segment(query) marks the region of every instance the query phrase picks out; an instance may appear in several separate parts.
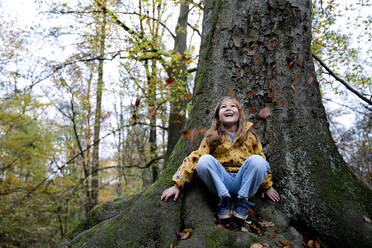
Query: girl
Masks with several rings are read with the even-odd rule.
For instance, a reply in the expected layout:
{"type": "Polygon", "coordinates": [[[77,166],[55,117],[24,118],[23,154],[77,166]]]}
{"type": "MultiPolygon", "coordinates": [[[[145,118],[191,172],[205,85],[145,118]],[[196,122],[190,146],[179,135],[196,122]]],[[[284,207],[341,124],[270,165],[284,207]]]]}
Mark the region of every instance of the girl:
{"type": "Polygon", "coordinates": [[[183,162],[173,177],[174,186],[164,190],[161,196],[161,200],[167,201],[169,197],[173,196],[176,201],[185,182],[189,182],[195,170],[201,179],[212,193],[217,194],[220,200],[218,206],[218,217],[221,219],[227,219],[233,216],[242,220],[246,219],[248,215],[248,207],[253,204],[248,201],[248,198],[252,196],[258,191],[259,187],[264,190],[262,197],[266,194],[272,201],[279,201],[279,195],[272,185],[270,168],[262,151],[262,146],[258,138],[250,129],[253,124],[245,121],[245,117],[243,109],[237,98],[228,96],[222,98],[217,105],[213,114],[211,128],[209,129],[198,150],[192,152],[183,162]]]}

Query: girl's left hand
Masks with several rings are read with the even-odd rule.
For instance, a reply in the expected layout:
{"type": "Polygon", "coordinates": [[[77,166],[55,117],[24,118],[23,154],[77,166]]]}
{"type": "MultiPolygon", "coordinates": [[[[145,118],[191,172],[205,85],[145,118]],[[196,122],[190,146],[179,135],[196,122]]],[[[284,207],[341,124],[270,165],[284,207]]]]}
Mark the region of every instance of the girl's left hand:
{"type": "Polygon", "coordinates": [[[264,198],[265,194],[269,197],[272,201],[277,202],[280,200],[279,193],[272,187],[270,188],[266,191],[267,192],[262,193],[262,198],[264,198]]]}

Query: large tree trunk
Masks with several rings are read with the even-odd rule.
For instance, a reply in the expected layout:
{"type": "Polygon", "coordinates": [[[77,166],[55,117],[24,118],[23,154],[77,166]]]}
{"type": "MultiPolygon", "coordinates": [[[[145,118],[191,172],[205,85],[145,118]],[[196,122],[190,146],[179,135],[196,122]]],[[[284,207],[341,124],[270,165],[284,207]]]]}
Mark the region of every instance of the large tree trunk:
{"type": "Polygon", "coordinates": [[[193,143],[183,137],[179,140],[160,179],[147,191],[129,200],[101,205],[94,210],[86,223],[80,226],[88,230],[77,235],[71,235],[69,240],[64,243],[79,247],[167,247],[176,241],[176,232],[186,227],[194,228],[191,238],[177,243],[177,247],[247,247],[256,242],[264,242],[275,248],[279,239],[288,240],[297,247],[301,247],[301,236],[289,224],[316,234],[330,247],[372,247],[372,225],[362,221],[364,216],[371,216],[372,192],[362,184],[350,173],[332,141],[315,76],[310,47],[311,35],[310,25],[311,1],[261,0],[244,1],[240,0],[208,0],[205,8],[200,59],[195,85],[193,105],[186,128],[208,127],[210,116],[206,114],[221,96],[234,88],[235,93],[250,112],[249,118],[255,121],[258,133],[262,139],[268,159],[273,170],[275,186],[281,194],[281,201],[277,203],[253,199],[257,204],[255,211],[261,214],[265,219],[273,221],[282,231],[274,240],[248,233],[234,232],[216,226],[213,219],[214,202],[197,178],[185,188],[183,195],[177,202],[159,202],[161,191],[171,184],[170,179],[183,158],[199,145],[197,140],[193,143]],[[271,108],[271,116],[261,120],[253,111],[265,107],[271,108]]]}

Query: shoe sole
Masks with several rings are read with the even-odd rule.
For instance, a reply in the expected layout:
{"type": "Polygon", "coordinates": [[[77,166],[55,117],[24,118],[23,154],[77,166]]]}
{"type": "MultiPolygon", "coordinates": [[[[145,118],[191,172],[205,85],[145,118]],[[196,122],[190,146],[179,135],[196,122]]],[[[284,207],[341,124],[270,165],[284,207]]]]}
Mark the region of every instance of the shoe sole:
{"type": "Polygon", "coordinates": [[[246,220],[248,216],[249,215],[243,216],[239,214],[234,211],[233,210],[233,215],[237,218],[244,220],[246,220]]]}

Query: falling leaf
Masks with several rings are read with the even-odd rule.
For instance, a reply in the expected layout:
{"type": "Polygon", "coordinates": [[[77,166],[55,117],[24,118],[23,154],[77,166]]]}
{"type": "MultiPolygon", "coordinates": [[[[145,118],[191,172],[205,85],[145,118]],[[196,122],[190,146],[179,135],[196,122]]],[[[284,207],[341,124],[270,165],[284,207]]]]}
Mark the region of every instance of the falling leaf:
{"type": "Polygon", "coordinates": [[[255,113],[256,111],[257,110],[253,107],[248,107],[248,111],[251,113],[255,113]]]}
{"type": "Polygon", "coordinates": [[[165,80],[167,85],[172,84],[174,81],[173,77],[170,77],[165,80]]]}
{"type": "Polygon", "coordinates": [[[270,108],[268,107],[266,107],[260,110],[258,115],[262,118],[268,118],[266,117],[270,116],[270,108]]]}
{"type": "Polygon", "coordinates": [[[306,245],[307,248],[313,248],[314,246],[314,241],[313,240],[309,240],[306,245]]]}
{"type": "Polygon", "coordinates": [[[188,232],[192,233],[193,231],[193,229],[191,228],[186,228],[182,231],[187,232],[188,232]]]}
{"type": "Polygon", "coordinates": [[[185,113],[184,110],[182,110],[178,112],[178,116],[181,117],[183,117],[185,113]]]}
{"type": "Polygon", "coordinates": [[[296,90],[293,85],[292,83],[291,87],[292,93],[295,94],[296,94],[296,90]]]}
{"type": "Polygon", "coordinates": [[[253,90],[251,90],[245,93],[246,98],[247,97],[249,97],[253,95],[254,94],[253,90]]]}
{"type": "Polygon", "coordinates": [[[280,88],[279,87],[275,87],[274,90],[274,91],[278,92],[280,88]]]}
{"type": "Polygon", "coordinates": [[[191,47],[192,52],[193,51],[195,51],[195,46],[193,44],[191,47]]]}
{"type": "Polygon", "coordinates": [[[336,141],[332,140],[328,142],[331,144],[336,144],[336,141]]]}
{"type": "Polygon", "coordinates": [[[190,137],[191,143],[192,141],[193,143],[199,134],[199,132],[197,128],[195,128],[191,130],[191,134],[190,137]]]}
{"type": "Polygon", "coordinates": [[[173,123],[171,124],[176,124],[177,125],[181,124],[181,120],[176,120],[171,122],[173,123]]]}
{"type": "Polygon", "coordinates": [[[299,75],[301,74],[296,74],[296,79],[299,80],[301,76],[299,75]]]}
{"type": "Polygon", "coordinates": [[[278,21],[275,21],[272,31],[275,31],[277,28],[278,21]]]}
{"type": "Polygon", "coordinates": [[[273,93],[269,93],[269,95],[268,95],[271,99],[272,100],[276,99],[275,98],[274,94],[273,93]]]}
{"type": "Polygon", "coordinates": [[[276,229],[275,232],[277,233],[281,233],[281,230],[280,229],[276,229]]]}
{"type": "Polygon", "coordinates": [[[273,71],[276,67],[276,65],[272,65],[270,69],[273,71]]]}
{"type": "Polygon", "coordinates": [[[236,88],[232,88],[225,94],[229,95],[233,93],[235,89],[236,88]]]}
{"type": "Polygon", "coordinates": [[[185,138],[186,138],[190,137],[191,133],[191,130],[188,130],[184,129],[180,131],[181,135],[182,133],[185,138]]]}
{"type": "Polygon", "coordinates": [[[284,104],[284,100],[282,98],[279,102],[279,103],[282,107],[284,104]]]}
{"type": "Polygon", "coordinates": [[[299,128],[303,129],[304,127],[304,125],[300,125],[299,128]]]}
{"type": "Polygon", "coordinates": [[[192,97],[192,93],[191,92],[187,92],[187,95],[186,95],[188,99],[191,99],[192,97]]]}
{"type": "Polygon", "coordinates": [[[208,108],[205,113],[207,114],[205,115],[209,115],[210,114],[210,110],[208,108]]]}
{"type": "Polygon", "coordinates": [[[204,135],[205,134],[207,130],[203,127],[198,127],[198,130],[201,135],[204,135]]]}
{"type": "Polygon", "coordinates": [[[132,117],[132,119],[136,121],[138,118],[139,117],[135,114],[133,114],[132,117]]]}
{"type": "Polygon", "coordinates": [[[139,98],[137,98],[135,102],[135,106],[138,107],[140,105],[141,99],[139,98]]]}
{"type": "Polygon", "coordinates": [[[251,44],[248,49],[251,50],[253,50],[255,46],[254,44],[251,44]]]}
{"type": "Polygon", "coordinates": [[[249,230],[245,227],[241,227],[241,231],[244,232],[249,232],[249,230]]]}
{"type": "Polygon", "coordinates": [[[270,87],[271,84],[270,81],[267,81],[265,82],[266,86],[270,87]]]}
{"type": "Polygon", "coordinates": [[[274,234],[268,233],[270,234],[267,234],[268,237],[272,239],[273,239],[277,236],[274,234]]]}
{"type": "Polygon", "coordinates": [[[313,78],[311,74],[309,72],[307,75],[307,83],[310,84],[313,82],[313,78]]]}
{"type": "Polygon", "coordinates": [[[277,45],[278,43],[278,38],[274,38],[270,40],[269,43],[270,47],[273,47],[277,45]]]}
{"type": "Polygon", "coordinates": [[[148,110],[148,117],[151,117],[155,115],[156,114],[156,110],[155,107],[149,107],[148,110]]]}
{"type": "Polygon", "coordinates": [[[260,58],[258,55],[255,57],[255,61],[256,63],[259,62],[260,58]]]}
{"type": "Polygon", "coordinates": [[[255,217],[255,212],[250,208],[248,208],[248,210],[249,214],[255,217]]]}
{"type": "Polygon", "coordinates": [[[255,243],[251,245],[250,248],[265,248],[259,243],[255,243]]]}
{"type": "Polygon", "coordinates": [[[292,67],[294,65],[294,61],[290,61],[292,62],[288,63],[288,67],[292,67]]]}
{"type": "Polygon", "coordinates": [[[371,219],[366,216],[363,216],[363,220],[367,223],[371,223],[371,219]]]}
{"type": "Polygon", "coordinates": [[[305,57],[301,56],[299,63],[300,68],[303,68],[304,62],[304,58],[305,57]]]}

